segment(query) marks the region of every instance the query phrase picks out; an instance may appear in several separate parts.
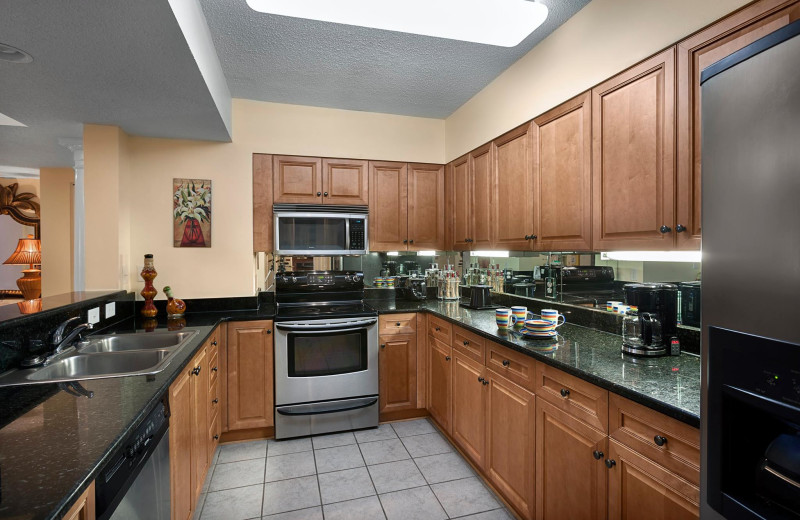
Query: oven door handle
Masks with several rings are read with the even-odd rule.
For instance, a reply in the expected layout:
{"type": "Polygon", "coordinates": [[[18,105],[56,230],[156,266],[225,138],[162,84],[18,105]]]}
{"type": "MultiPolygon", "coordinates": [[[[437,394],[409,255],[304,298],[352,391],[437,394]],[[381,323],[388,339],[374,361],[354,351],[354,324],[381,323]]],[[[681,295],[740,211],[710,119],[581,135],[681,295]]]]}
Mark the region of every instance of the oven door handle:
{"type": "Polygon", "coordinates": [[[291,406],[276,408],[277,413],[288,416],[300,416],[317,415],[335,413],[360,409],[374,405],[378,400],[377,396],[366,398],[349,400],[347,403],[340,406],[332,406],[328,403],[321,403],[291,406]]]}
{"type": "Polygon", "coordinates": [[[341,331],[358,330],[353,327],[362,327],[372,325],[377,323],[377,319],[360,320],[356,320],[339,323],[331,323],[315,325],[298,325],[290,323],[276,323],[275,327],[282,330],[303,331],[341,331]]]}

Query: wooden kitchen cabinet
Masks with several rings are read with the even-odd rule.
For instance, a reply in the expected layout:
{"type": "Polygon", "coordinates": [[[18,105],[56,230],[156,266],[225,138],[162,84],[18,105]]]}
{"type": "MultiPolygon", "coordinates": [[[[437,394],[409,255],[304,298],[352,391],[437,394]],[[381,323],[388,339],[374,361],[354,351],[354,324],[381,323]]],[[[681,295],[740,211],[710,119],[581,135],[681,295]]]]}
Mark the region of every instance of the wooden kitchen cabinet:
{"type": "Polygon", "coordinates": [[[408,168],[408,218],[408,250],[414,251],[427,250],[445,250],[445,186],[444,169],[443,165],[409,163],[408,168]]]}
{"type": "Polygon", "coordinates": [[[207,347],[206,345],[195,356],[192,363],[193,367],[192,390],[192,456],[193,466],[192,473],[193,499],[196,501],[200,494],[210,462],[208,446],[210,441],[208,434],[209,430],[208,419],[208,383],[209,373],[207,347]]]}
{"type": "Polygon", "coordinates": [[[380,380],[380,401],[379,414],[391,412],[416,409],[417,399],[416,388],[417,358],[416,335],[402,334],[404,335],[380,336],[379,368],[380,380]]]}
{"type": "Polygon", "coordinates": [[[273,176],[272,172],[273,160],[272,155],[262,154],[253,154],[253,252],[272,252],[274,244],[274,224],[272,208],[273,202],[273,176]]]}
{"type": "MultiPolygon", "coordinates": [[[[537,162],[535,136],[531,123],[527,123],[492,141],[493,155],[491,193],[493,200],[490,220],[491,226],[491,236],[489,243],[490,247],[505,250],[530,250],[536,242],[537,231],[534,221],[534,202],[537,198],[537,189],[534,183],[533,173],[537,162]]],[[[476,197],[482,201],[483,197],[476,192],[476,197]]],[[[475,218],[484,218],[477,214],[475,218]]]]}
{"type": "Polygon", "coordinates": [[[470,238],[472,234],[472,182],[470,168],[470,157],[468,153],[449,164],[448,184],[446,188],[450,200],[449,209],[446,218],[451,219],[449,248],[460,251],[470,249],[470,238]]]}
{"type": "Polygon", "coordinates": [[[494,190],[493,159],[493,148],[490,143],[475,150],[469,154],[470,162],[471,194],[471,232],[469,238],[469,245],[472,250],[490,249],[492,245],[492,232],[494,212],[492,207],[494,190]]]}
{"type": "Polygon", "coordinates": [[[676,230],[677,247],[681,249],[700,249],[701,232],[701,99],[700,76],[703,69],[757,40],[800,18],[800,2],[781,0],[762,0],[734,13],[679,43],[677,49],[677,206],[676,230]]]}
{"type": "Polygon", "coordinates": [[[535,188],[533,192],[534,204],[534,227],[537,237],[533,242],[536,250],[545,251],[587,251],[592,249],[592,114],[591,91],[578,96],[534,119],[534,145],[539,147],[533,154],[535,188]]]}
{"type": "Polygon", "coordinates": [[[452,346],[448,343],[443,343],[432,336],[428,336],[428,374],[427,399],[428,411],[444,431],[450,434],[451,430],[451,421],[452,369],[452,346]]]}
{"type": "Polygon", "coordinates": [[[274,428],[274,398],[273,385],[274,373],[272,321],[260,320],[258,321],[230,322],[228,326],[226,347],[227,353],[227,422],[229,431],[257,428],[274,428]]]}
{"type": "Polygon", "coordinates": [[[627,249],[632,250],[666,250],[674,247],[675,163],[675,48],[673,47],[604,82],[592,90],[593,190],[593,248],[599,250],[627,249]]]}
{"type": "Polygon", "coordinates": [[[63,517],[64,520],[95,520],[96,516],[95,507],[95,484],[94,480],[81,495],[75,503],[63,517]]]}
{"type": "Polygon", "coordinates": [[[340,159],[322,159],[322,170],[323,204],[353,205],[367,205],[369,198],[369,179],[368,162],[364,160],[340,159]]]}
{"type": "Polygon", "coordinates": [[[610,467],[608,471],[609,500],[608,515],[609,520],[646,518],[654,520],[695,520],[699,518],[699,488],[611,438],[607,457],[610,467]]]}
{"type": "Polygon", "coordinates": [[[573,519],[578,520],[601,520],[607,517],[607,469],[604,462],[608,451],[608,440],[606,434],[588,425],[544,400],[536,398],[536,519],[541,520],[573,519]]]}
{"type": "Polygon", "coordinates": [[[276,155],[273,159],[273,186],[275,203],[300,203],[323,204],[322,162],[321,158],[308,157],[282,156],[276,155]]]}
{"type": "Polygon", "coordinates": [[[407,249],[408,231],[408,168],[406,163],[378,162],[369,163],[369,187],[370,191],[369,222],[369,246],[371,251],[398,251],[407,249]]]}
{"type": "Polygon", "coordinates": [[[484,470],[492,483],[525,519],[529,520],[534,517],[535,507],[535,443],[536,437],[535,410],[536,406],[534,394],[488,369],[484,378],[489,382],[485,387],[487,401],[485,418],[486,444],[484,470]]]}
{"type": "Polygon", "coordinates": [[[484,371],[483,365],[460,351],[453,348],[452,363],[452,412],[451,435],[471,460],[480,468],[484,467],[486,425],[486,397],[484,371]]]}

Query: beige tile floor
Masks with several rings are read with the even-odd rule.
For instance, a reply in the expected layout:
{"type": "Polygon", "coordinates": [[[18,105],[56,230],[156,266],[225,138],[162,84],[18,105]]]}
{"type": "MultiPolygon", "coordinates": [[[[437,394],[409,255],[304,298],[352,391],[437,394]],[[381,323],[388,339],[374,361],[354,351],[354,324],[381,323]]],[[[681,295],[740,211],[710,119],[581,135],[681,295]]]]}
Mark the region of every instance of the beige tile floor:
{"type": "Polygon", "coordinates": [[[474,473],[469,465],[426,418],[382,425],[376,429],[325,435],[286,441],[257,441],[220,446],[215,455],[194,516],[199,520],[245,520],[252,519],[275,520],[435,520],[440,519],[509,520],[513,518],[494,494],[474,473]]]}

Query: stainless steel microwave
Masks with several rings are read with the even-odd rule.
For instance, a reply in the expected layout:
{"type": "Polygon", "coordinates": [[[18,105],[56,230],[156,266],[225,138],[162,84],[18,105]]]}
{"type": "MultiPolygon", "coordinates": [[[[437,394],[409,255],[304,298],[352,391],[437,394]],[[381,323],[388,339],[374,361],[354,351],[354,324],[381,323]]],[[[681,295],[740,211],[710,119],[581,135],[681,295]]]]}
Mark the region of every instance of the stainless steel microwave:
{"type": "Polygon", "coordinates": [[[322,256],[366,254],[369,250],[368,243],[368,208],[363,206],[308,205],[304,204],[275,204],[273,208],[275,233],[275,253],[285,255],[311,255],[322,256]]]}

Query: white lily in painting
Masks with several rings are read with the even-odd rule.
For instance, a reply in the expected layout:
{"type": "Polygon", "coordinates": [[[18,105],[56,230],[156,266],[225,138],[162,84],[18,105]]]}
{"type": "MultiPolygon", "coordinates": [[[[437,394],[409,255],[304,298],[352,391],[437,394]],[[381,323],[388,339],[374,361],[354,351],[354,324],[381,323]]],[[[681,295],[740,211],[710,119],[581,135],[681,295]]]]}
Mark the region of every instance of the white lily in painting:
{"type": "Polygon", "coordinates": [[[185,222],[189,219],[193,219],[203,222],[210,220],[211,213],[210,206],[211,194],[210,185],[208,186],[201,182],[198,186],[194,181],[190,181],[176,190],[173,196],[175,208],[173,214],[175,219],[180,219],[181,224],[185,222]]]}

